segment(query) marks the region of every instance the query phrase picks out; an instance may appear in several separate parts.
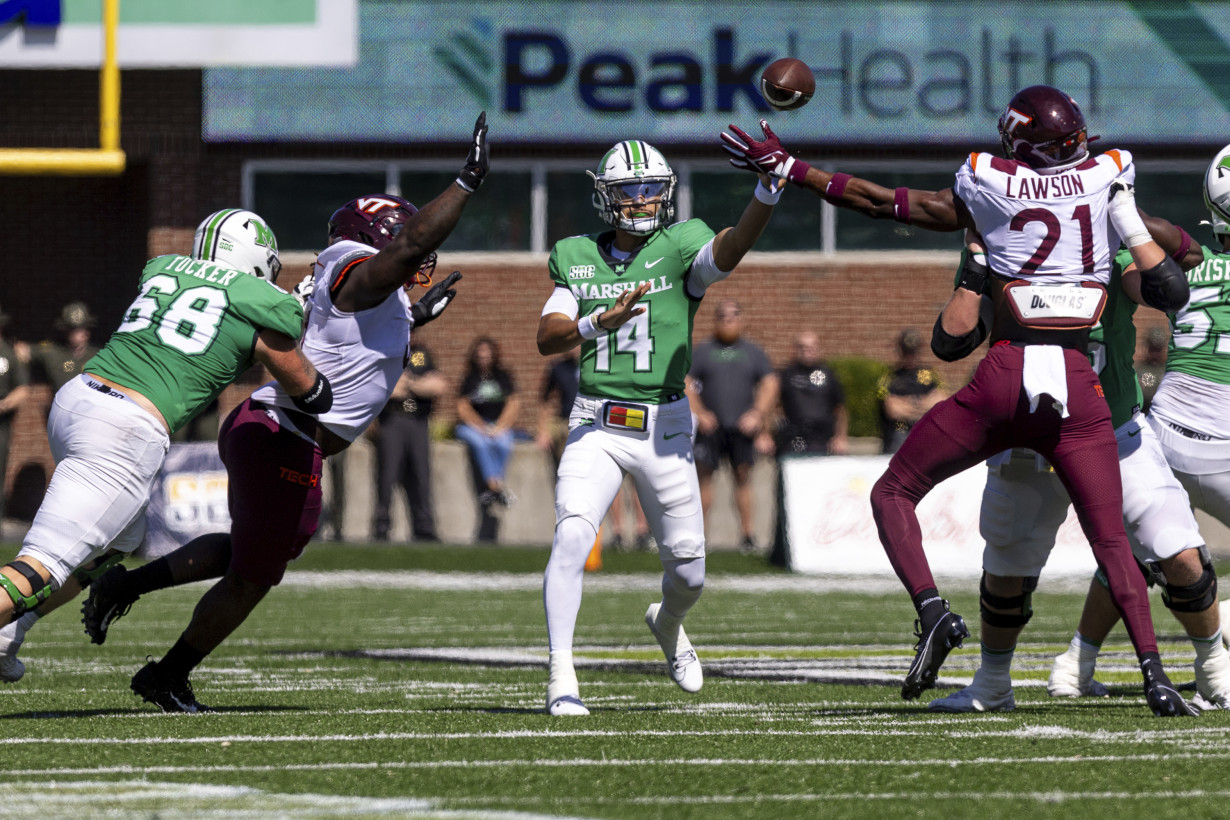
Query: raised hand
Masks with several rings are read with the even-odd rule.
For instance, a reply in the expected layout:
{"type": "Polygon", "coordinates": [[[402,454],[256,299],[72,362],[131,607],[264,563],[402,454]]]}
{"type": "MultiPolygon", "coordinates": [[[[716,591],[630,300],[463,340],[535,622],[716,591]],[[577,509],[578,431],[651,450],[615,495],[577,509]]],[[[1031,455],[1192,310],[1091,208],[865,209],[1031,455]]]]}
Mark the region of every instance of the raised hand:
{"type": "Polygon", "coordinates": [[[651,288],[651,282],[644,282],[634,290],[625,290],[619,296],[614,307],[604,312],[598,317],[600,328],[607,330],[612,330],[621,326],[637,315],[645,313],[645,307],[636,307],[637,303],[651,288]]]}
{"type": "Polygon", "coordinates": [[[487,138],[488,127],[486,120],[486,112],[484,110],[476,121],[470,150],[467,156],[465,166],[457,179],[457,183],[468,192],[474,192],[481,184],[489,170],[489,148],[487,138]]]}
{"type": "Polygon", "coordinates": [[[429,288],[423,296],[411,306],[410,313],[416,328],[421,326],[433,320],[440,315],[456,295],[456,291],[452,286],[463,277],[459,271],[454,271],[443,280],[429,288]]]}
{"type": "Polygon", "coordinates": [[[732,123],[729,127],[733,134],[724,132],[721,135],[725,149],[730,155],[730,163],[735,167],[762,173],[774,178],[795,181],[793,177],[801,177],[809,166],[805,163],[799,162],[785,149],[766,121],[762,119],[759,123],[765,140],[758,141],[732,123]]]}

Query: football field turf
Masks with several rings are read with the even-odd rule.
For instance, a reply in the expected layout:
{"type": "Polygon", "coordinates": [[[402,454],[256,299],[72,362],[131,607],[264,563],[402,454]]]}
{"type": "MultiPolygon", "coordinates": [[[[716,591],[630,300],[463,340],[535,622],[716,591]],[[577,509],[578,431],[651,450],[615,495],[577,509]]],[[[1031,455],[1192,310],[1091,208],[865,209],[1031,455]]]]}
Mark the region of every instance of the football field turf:
{"type": "MultiPolygon", "coordinates": [[[[1043,687],[1051,660],[1072,636],[1084,585],[1043,581],[1016,665],[1017,711],[984,715],[940,715],[900,698],[900,681],[912,655],[912,608],[896,580],[818,579],[768,572],[761,560],[730,554],[711,555],[709,585],[686,625],[705,665],[706,686],[694,696],[675,688],[643,619],[646,606],[659,598],[655,555],[607,555],[604,572],[589,574],[577,635],[577,665],[589,718],[550,718],[543,713],[546,650],[540,586],[547,550],[313,546],[244,626],[196,671],[197,698],[219,711],[202,715],[164,715],[129,692],[128,681],[149,654],[159,658],[180,634],[204,585],[149,594],[114,626],[104,647],[89,645],[75,603],[46,618],[31,633],[22,653],[29,669],[23,681],[0,688],[0,730],[5,742],[0,810],[4,816],[229,817],[587,817],[614,818],[974,817],[1191,818],[1230,816],[1230,715],[1209,712],[1195,720],[1156,720],[1145,707],[1135,663],[1121,626],[1111,635],[1098,674],[1113,690],[1110,699],[1052,700],[1043,687]]],[[[1177,683],[1191,681],[1192,649],[1154,595],[1154,616],[1167,665],[1177,683]]],[[[945,664],[939,694],[971,677],[978,655],[976,634],[945,664]]],[[[976,579],[940,585],[977,633],[976,579]]]]}

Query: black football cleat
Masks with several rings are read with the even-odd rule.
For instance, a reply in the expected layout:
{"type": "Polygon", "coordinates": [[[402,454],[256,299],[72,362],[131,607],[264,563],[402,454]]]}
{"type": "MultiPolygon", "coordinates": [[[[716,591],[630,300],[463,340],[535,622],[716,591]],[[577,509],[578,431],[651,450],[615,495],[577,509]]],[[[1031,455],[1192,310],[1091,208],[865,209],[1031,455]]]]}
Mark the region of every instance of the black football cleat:
{"type": "Polygon", "coordinates": [[[1140,663],[1144,682],[1144,691],[1147,703],[1155,716],[1168,717],[1197,717],[1201,712],[1183,699],[1164,671],[1159,660],[1147,657],[1140,663]]]}
{"type": "Polygon", "coordinates": [[[82,607],[82,621],[86,633],[93,643],[101,645],[105,642],[109,627],[113,621],[127,614],[135,600],[121,601],[116,594],[119,582],[127,570],[123,565],[117,565],[91,583],[88,588],[88,596],[82,607]]]}
{"type": "Polygon", "coordinates": [[[133,676],[130,687],[134,693],[141,697],[144,701],[155,704],[165,712],[172,713],[186,713],[193,714],[215,711],[197,701],[190,683],[187,678],[173,679],[162,673],[157,662],[151,661],[133,676]]]}
{"type": "MultiPolygon", "coordinates": [[[[969,632],[962,617],[947,610],[931,629],[924,635],[919,621],[915,621],[915,635],[919,640],[915,647],[916,655],[903,683],[902,692],[903,699],[910,700],[917,698],[923,691],[934,687],[937,674],[951,650],[961,646],[969,632]]],[[[946,610],[949,604],[945,601],[944,606],[946,610]]]]}

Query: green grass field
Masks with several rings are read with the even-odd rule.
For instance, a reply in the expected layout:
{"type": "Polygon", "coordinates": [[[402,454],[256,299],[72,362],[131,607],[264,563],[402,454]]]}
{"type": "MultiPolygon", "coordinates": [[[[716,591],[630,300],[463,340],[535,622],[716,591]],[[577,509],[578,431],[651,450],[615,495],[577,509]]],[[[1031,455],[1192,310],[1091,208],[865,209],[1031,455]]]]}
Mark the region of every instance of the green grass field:
{"type": "MultiPolygon", "coordinates": [[[[970,817],[1230,817],[1230,717],[1219,712],[1184,721],[1154,719],[1144,704],[1133,657],[1121,628],[1111,636],[1098,673],[1115,694],[1104,700],[1051,701],[1043,688],[1050,660],[1069,640],[1083,598],[1076,584],[1035,595],[1036,614],[1017,657],[1017,712],[986,715],[938,715],[901,700],[899,686],[911,654],[912,609],[896,581],[805,579],[769,571],[761,561],[729,553],[710,556],[710,584],[687,625],[707,670],[704,690],[688,696],[673,685],[641,616],[659,594],[655,555],[607,555],[605,571],[589,575],[577,636],[578,671],[590,718],[548,718],[543,712],[546,649],[540,585],[547,550],[313,546],[243,628],[193,675],[198,698],[218,713],[165,716],[130,693],[127,682],[148,655],[160,656],[179,635],[204,587],[194,586],[147,595],[113,629],[105,647],[89,645],[74,604],[46,618],[32,631],[21,654],[29,667],[24,681],[0,689],[0,730],[6,745],[0,813],[6,816],[583,817],[617,818],[970,817]]],[[[1191,681],[1192,650],[1159,602],[1154,609],[1164,654],[1175,681],[1191,681]]],[[[941,682],[967,682],[977,662],[977,637],[949,658],[941,682]]],[[[956,611],[977,622],[976,580],[942,584],[956,611]]]]}

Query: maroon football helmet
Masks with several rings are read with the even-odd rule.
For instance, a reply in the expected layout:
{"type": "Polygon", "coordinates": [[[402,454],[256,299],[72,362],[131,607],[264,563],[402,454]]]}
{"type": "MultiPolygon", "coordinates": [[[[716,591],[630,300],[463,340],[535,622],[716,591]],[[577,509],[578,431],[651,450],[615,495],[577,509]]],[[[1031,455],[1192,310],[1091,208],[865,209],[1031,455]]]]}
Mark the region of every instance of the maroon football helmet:
{"type": "MultiPolygon", "coordinates": [[[[342,240],[353,240],[380,250],[390,243],[400,232],[407,221],[418,212],[414,205],[401,197],[384,194],[375,194],[357,198],[347,203],[333,213],[329,221],[329,244],[342,240]]],[[[431,252],[407,283],[407,287],[417,283],[425,287],[430,286],[437,259],[436,252],[431,252]]]]}
{"type": "Polygon", "coordinates": [[[348,238],[380,250],[395,238],[407,221],[417,212],[417,208],[410,202],[400,197],[384,194],[375,194],[357,198],[347,203],[333,213],[329,221],[329,243],[348,238]]]}
{"type": "Polygon", "coordinates": [[[1098,137],[1088,138],[1085,119],[1079,107],[1071,97],[1057,88],[1044,85],[1035,85],[1023,89],[1015,94],[999,120],[998,128],[1005,157],[1023,162],[1033,168],[1049,168],[1068,167],[1078,164],[1088,156],[1088,143],[1098,137]]]}

